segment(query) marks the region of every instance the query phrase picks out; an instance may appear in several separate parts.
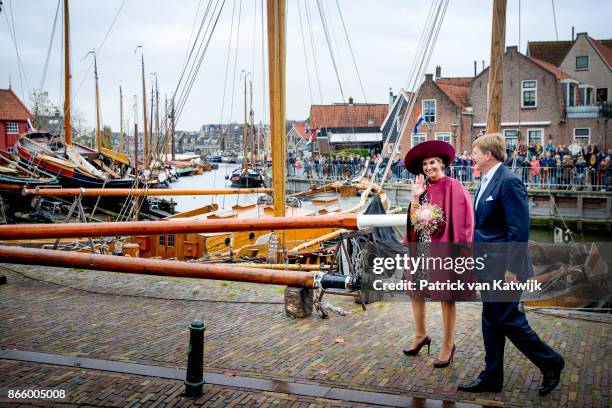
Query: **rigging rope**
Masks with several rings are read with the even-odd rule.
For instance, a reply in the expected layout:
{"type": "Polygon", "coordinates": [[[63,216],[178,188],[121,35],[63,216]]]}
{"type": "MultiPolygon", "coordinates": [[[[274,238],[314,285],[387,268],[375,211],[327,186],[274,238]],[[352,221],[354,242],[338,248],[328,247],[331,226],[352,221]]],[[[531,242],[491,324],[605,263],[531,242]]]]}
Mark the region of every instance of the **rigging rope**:
{"type": "Polygon", "coordinates": [[[44,65],[43,72],[39,88],[41,90],[43,89],[46,77],[52,47],[53,43],[54,36],[59,13],[61,0],[58,0],[55,15],[51,32],[50,39],[46,56],[44,65]]]}
{"type": "Polygon", "coordinates": [[[318,68],[317,58],[315,50],[314,43],[311,26],[312,19],[311,18],[309,6],[309,1],[305,1],[304,5],[305,7],[308,25],[307,26],[309,34],[311,48],[312,50],[313,59],[315,70],[317,83],[319,94],[319,103],[321,104],[323,103],[323,99],[321,85],[318,68]]]}
{"type": "Polygon", "coordinates": [[[338,0],[336,0],[336,3],[341,20],[344,31],[348,44],[351,55],[358,79],[365,103],[368,103],[366,94],[363,85],[361,78],[356,60],[349,37],[344,20],[339,4],[338,0]]]}
{"type": "Polygon", "coordinates": [[[307,55],[307,50],[305,42],[304,35],[302,17],[300,4],[300,0],[298,0],[298,13],[300,29],[302,42],[303,46],[303,50],[305,63],[305,67],[307,75],[308,85],[308,90],[310,95],[311,105],[315,103],[314,102],[312,91],[311,80],[309,71],[309,67],[307,55]]]}

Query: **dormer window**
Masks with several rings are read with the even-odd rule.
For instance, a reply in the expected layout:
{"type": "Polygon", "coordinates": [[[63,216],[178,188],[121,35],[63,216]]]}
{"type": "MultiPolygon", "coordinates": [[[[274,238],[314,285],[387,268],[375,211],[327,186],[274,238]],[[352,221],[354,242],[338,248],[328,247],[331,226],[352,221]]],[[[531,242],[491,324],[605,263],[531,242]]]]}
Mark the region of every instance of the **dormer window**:
{"type": "Polygon", "coordinates": [[[577,56],[576,59],[576,70],[585,70],[589,68],[588,63],[588,56],[577,56]]]}

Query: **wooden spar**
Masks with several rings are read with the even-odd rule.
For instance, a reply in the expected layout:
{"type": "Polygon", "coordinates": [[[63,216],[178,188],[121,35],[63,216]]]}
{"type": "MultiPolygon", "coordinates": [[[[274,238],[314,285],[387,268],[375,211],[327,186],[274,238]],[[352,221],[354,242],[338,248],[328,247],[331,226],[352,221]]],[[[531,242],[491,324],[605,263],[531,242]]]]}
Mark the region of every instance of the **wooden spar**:
{"type": "Polygon", "coordinates": [[[103,148],[101,133],[100,115],[99,96],[99,86],[98,82],[97,63],[96,55],[95,51],[93,52],[94,58],[94,73],[95,81],[96,115],[96,127],[97,145],[98,151],[101,151],[102,146],[103,148]]]}
{"type": "MultiPolygon", "coordinates": [[[[176,160],[175,154],[176,156],[175,137],[175,113],[174,96],[172,96],[171,101],[171,144],[172,142],[171,149],[171,155],[172,161],[176,160]]],[[[222,123],[221,126],[222,128],[222,123]]]]}
{"type": "Polygon", "coordinates": [[[64,80],[64,115],[65,141],[66,145],[72,145],[71,132],[71,110],[70,105],[71,101],[70,94],[70,44],[70,33],[69,24],[70,20],[69,15],[69,0],[64,0],[64,69],[65,73],[64,80]]]}
{"type": "Polygon", "coordinates": [[[243,174],[246,175],[248,174],[248,161],[247,157],[248,153],[247,130],[247,92],[246,79],[247,75],[245,72],[244,85],[244,111],[243,134],[243,174]]]}
{"type": "Polygon", "coordinates": [[[138,147],[139,149],[138,142],[138,124],[134,122],[134,171],[135,175],[134,176],[137,181],[138,179],[139,171],[138,160],[138,147]]]}
{"type": "Polygon", "coordinates": [[[141,59],[142,63],[142,77],[143,99],[143,115],[144,149],[144,169],[148,168],[147,163],[149,159],[149,143],[148,139],[147,118],[147,111],[145,79],[144,56],[142,53],[141,59]]]}
{"type": "Polygon", "coordinates": [[[251,155],[250,162],[253,167],[255,166],[255,138],[254,121],[253,114],[254,116],[253,107],[253,84],[250,80],[250,109],[249,113],[250,119],[249,127],[250,131],[250,145],[251,155]]]}
{"type": "MultiPolygon", "coordinates": [[[[120,85],[119,89],[120,93],[120,135],[119,152],[123,153],[126,149],[125,148],[125,137],[124,133],[123,112],[123,101],[122,92],[122,88],[120,85]]],[[[126,153],[127,155],[127,150],[126,153]]]]}
{"type": "Polygon", "coordinates": [[[0,225],[0,240],[8,240],[52,238],[65,238],[138,235],[154,235],[162,233],[203,233],[245,231],[272,231],[282,229],[298,229],[341,228],[353,230],[358,228],[358,214],[288,217],[263,217],[195,220],[191,219],[178,219],[152,222],[148,221],[114,222],[83,223],[47,224],[22,224],[17,228],[13,225],[0,225]]]}
{"type": "MultiPolygon", "coordinates": [[[[285,42],[285,0],[267,0],[268,49],[270,107],[272,150],[272,173],[274,193],[274,216],[279,217],[285,217],[285,188],[286,146],[285,123],[285,59],[286,55],[285,42]]],[[[280,233],[281,245],[284,249],[284,235],[280,233]]]]}
{"type": "Polygon", "coordinates": [[[236,266],[226,264],[222,265],[216,265],[138,258],[92,254],[73,252],[16,247],[0,245],[0,261],[19,264],[67,267],[152,275],[235,281],[259,283],[288,286],[314,288],[316,272],[306,272],[282,270],[266,270],[236,266]]]}
{"type": "Polygon", "coordinates": [[[26,196],[53,196],[57,197],[66,196],[113,196],[117,197],[128,196],[173,196],[196,195],[254,194],[261,193],[268,193],[272,192],[272,188],[244,188],[222,189],[154,189],[104,188],[68,188],[64,189],[50,188],[43,188],[27,189],[23,188],[22,193],[26,196]]]}
{"type": "Polygon", "coordinates": [[[489,95],[489,107],[487,121],[486,133],[497,133],[501,132],[502,101],[503,89],[503,50],[505,46],[506,1],[507,0],[494,0],[492,26],[491,55],[488,83],[489,95]]]}
{"type": "MultiPolygon", "coordinates": [[[[329,266],[325,265],[318,264],[275,264],[253,263],[240,263],[235,265],[242,267],[248,268],[265,269],[282,270],[299,271],[320,271],[323,269],[329,269],[329,266]]],[[[217,265],[222,266],[227,264],[222,263],[218,264],[208,264],[211,265],[217,265]]]]}

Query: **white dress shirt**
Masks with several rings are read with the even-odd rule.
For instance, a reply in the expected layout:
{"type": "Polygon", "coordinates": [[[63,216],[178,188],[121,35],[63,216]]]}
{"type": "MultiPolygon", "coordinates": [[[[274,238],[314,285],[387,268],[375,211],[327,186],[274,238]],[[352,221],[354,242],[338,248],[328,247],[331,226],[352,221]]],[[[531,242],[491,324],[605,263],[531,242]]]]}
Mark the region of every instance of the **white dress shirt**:
{"type": "Polygon", "coordinates": [[[478,208],[478,205],[481,197],[489,183],[492,178],[497,170],[502,164],[503,163],[499,162],[489,170],[486,174],[482,175],[480,189],[479,187],[478,195],[476,201],[475,208],[478,208]]]}

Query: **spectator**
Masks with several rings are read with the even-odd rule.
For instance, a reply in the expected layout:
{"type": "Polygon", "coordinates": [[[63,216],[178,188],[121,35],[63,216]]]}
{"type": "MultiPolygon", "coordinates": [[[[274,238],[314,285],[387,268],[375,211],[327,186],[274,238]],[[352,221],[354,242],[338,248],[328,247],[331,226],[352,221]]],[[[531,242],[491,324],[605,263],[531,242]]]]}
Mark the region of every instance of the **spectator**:
{"type": "Polygon", "coordinates": [[[555,164],[555,160],[551,156],[551,152],[546,150],[544,158],[540,162],[542,173],[543,178],[542,183],[550,187],[552,179],[552,175],[555,164]]]}
{"type": "Polygon", "coordinates": [[[602,171],[604,176],[604,181],[603,186],[605,186],[605,191],[611,191],[612,189],[612,167],[610,163],[611,159],[609,154],[602,162],[600,165],[600,171],[602,171]]]}
{"type": "Polygon", "coordinates": [[[548,143],[545,147],[545,152],[548,152],[552,154],[553,150],[554,150],[554,146],[552,140],[552,138],[549,138],[548,143]]]}
{"type": "Polygon", "coordinates": [[[539,186],[540,182],[540,163],[537,155],[533,155],[535,156],[532,156],[531,165],[531,173],[533,186],[537,188],[539,186]]]}
{"type": "Polygon", "coordinates": [[[563,158],[562,171],[562,183],[565,189],[570,189],[572,181],[572,174],[574,170],[574,164],[571,156],[566,154],[563,158]]]}
{"type": "Polygon", "coordinates": [[[575,168],[577,179],[577,188],[578,190],[582,190],[584,185],[585,179],[585,170],[587,166],[587,163],[583,155],[579,155],[577,159],[575,164],[575,168]]]}
{"type": "Polygon", "coordinates": [[[560,182],[561,176],[562,165],[561,158],[559,155],[555,155],[554,160],[553,168],[551,170],[551,184],[555,187],[553,188],[558,188],[558,182],[560,182]]]}

